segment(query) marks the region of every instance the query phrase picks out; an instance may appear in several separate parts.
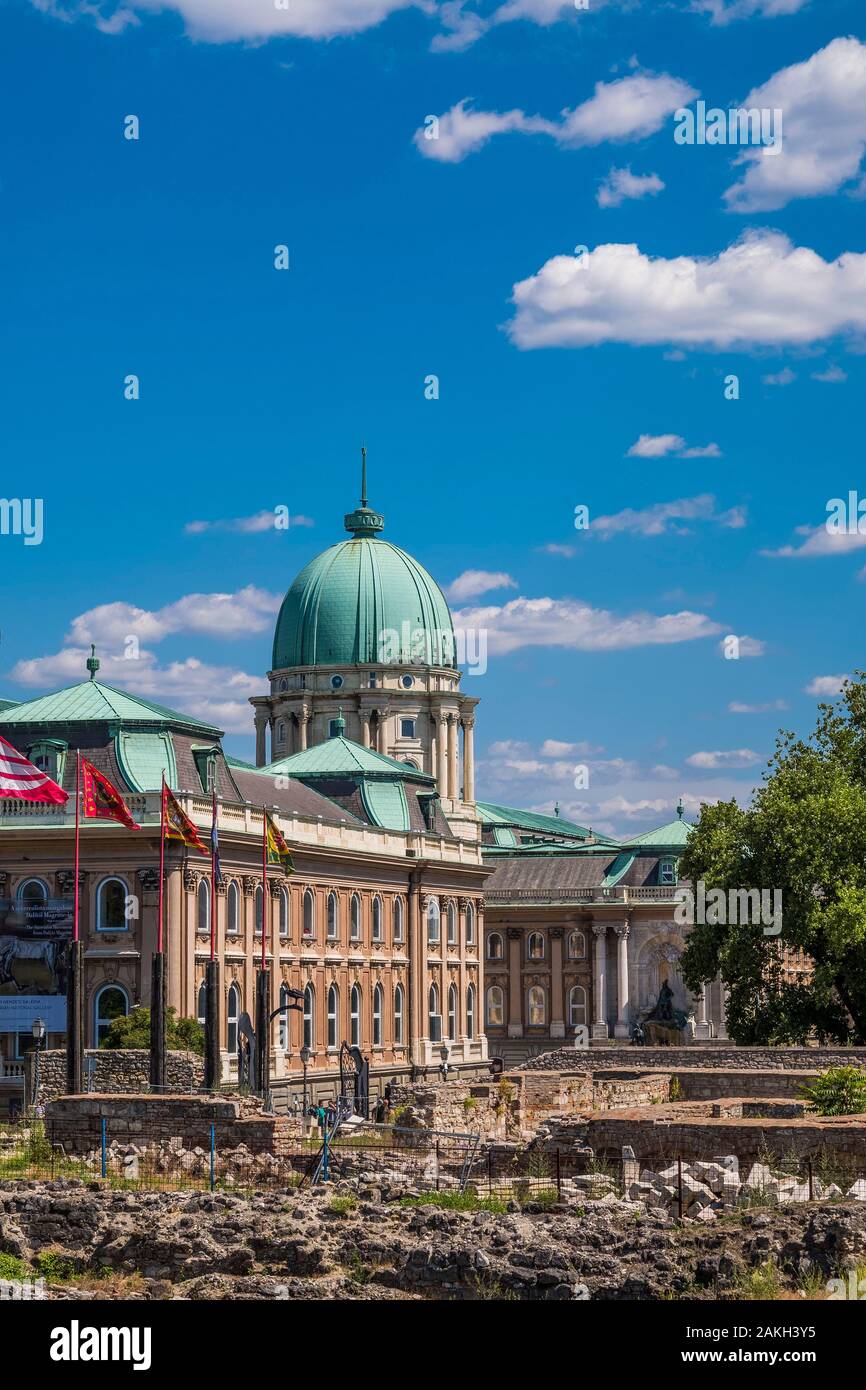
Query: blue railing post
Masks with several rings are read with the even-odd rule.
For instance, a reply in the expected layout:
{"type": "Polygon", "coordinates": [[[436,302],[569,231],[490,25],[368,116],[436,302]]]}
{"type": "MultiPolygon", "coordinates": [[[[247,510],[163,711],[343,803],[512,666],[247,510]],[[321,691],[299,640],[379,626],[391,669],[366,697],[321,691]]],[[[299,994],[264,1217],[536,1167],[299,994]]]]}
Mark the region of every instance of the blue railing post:
{"type": "Polygon", "coordinates": [[[101,1123],[101,1177],[104,1179],[107,1175],[107,1118],[102,1116],[101,1123]]]}
{"type": "Polygon", "coordinates": [[[321,1178],[323,1182],[329,1182],[328,1151],[328,1128],[326,1123],[323,1130],[323,1142],[322,1169],[321,1178]]]}
{"type": "Polygon", "coordinates": [[[210,1189],[213,1193],[215,1187],[215,1123],[212,1122],[210,1126],[210,1189]]]}

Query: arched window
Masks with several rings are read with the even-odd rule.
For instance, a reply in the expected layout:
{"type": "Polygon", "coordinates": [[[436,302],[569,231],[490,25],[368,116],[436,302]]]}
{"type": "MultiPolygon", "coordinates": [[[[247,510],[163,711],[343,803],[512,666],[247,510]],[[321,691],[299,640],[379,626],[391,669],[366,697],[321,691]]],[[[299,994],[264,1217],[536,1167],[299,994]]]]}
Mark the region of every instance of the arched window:
{"type": "Polygon", "coordinates": [[[377,894],[373,899],[372,908],[372,940],[379,943],[382,939],[382,903],[380,898],[377,894]]]}
{"type": "Polygon", "coordinates": [[[501,986],[491,984],[486,993],[486,1021],[488,1027],[499,1027],[504,1026],[504,992],[501,986]]]}
{"type": "Polygon", "coordinates": [[[311,1050],[314,1046],[315,1033],[314,1026],[315,992],[313,984],[308,984],[305,988],[303,1002],[303,1046],[311,1050]]]}
{"type": "Polygon", "coordinates": [[[288,890],[282,886],[279,891],[279,933],[281,938],[286,938],[289,934],[289,913],[290,907],[288,890]]]}
{"type": "Polygon", "coordinates": [[[528,1025],[532,1027],[544,1026],[546,1022],[546,1000],[544,988],[536,985],[529,988],[527,995],[527,1017],[528,1025]]]}
{"type": "Polygon", "coordinates": [[[586,1024],[587,1005],[585,988],[579,985],[575,985],[569,990],[568,1011],[569,1023],[574,1028],[586,1024]]]}
{"type": "Polygon", "coordinates": [[[361,935],[361,904],[359,894],[353,893],[351,901],[350,936],[351,940],[356,941],[360,939],[361,935]]]}
{"type": "Polygon", "coordinates": [[[438,944],[440,940],[441,929],[440,910],[438,899],[432,896],[428,901],[427,915],[428,933],[428,943],[433,944],[438,944]]]}
{"type": "Polygon", "coordinates": [[[129,1001],[125,990],[117,984],[103,985],[97,992],[94,1002],[94,1042],[96,1047],[100,1046],[113,1021],[118,1018],[125,1017],[129,1011],[129,1001]]]}
{"type": "Polygon", "coordinates": [[[207,998],[207,989],[206,984],[203,980],[199,987],[197,998],[197,1018],[200,1025],[205,1026],[206,1022],[207,998]]]}
{"type": "Polygon", "coordinates": [[[469,947],[475,944],[475,911],[471,902],[467,904],[466,913],[466,943],[469,947]]]}
{"type": "Polygon", "coordinates": [[[373,1047],[382,1047],[382,1020],[383,992],[381,984],[377,984],[374,990],[373,999],[373,1011],[372,1015],[373,1035],[373,1047]]]}
{"type": "Polygon", "coordinates": [[[338,1045],[339,993],[337,986],[332,983],[328,989],[327,1002],[327,1049],[336,1049],[338,1045]]]}
{"type": "Polygon", "coordinates": [[[227,935],[235,935],[239,932],[240,900],[239,889],[237,884],[234,880],[229,883],[227,894],[227,935]]]}
{"type": "Polygon", "coordinates": [[[469,984],[467,988],[466,999],[466,1036],[470,1039],[475,1038],[475,1010],[476,990],[474,984],[469,984]]]}
{"type": "Polygon", "coordinates": [[[457,988],[454,983],[449,987],[448,996],[447,1036],[450,1041],[456,1040],[457,1034],[457,988]]]}
{"type": "Polygon", "coordinates": [[[256,887],[255,894],[255,933],[258,935],[262,934],[263,925],[263,892],[262,885],[260,884],[256,887]]]}
{"type": "Polygon", "coordinates": [[[394,899],[392,914],[393,940],[394,944],[402,943],[404,936],[404,906],[402,898],[398,897],[394,899]]]}
{"type": "Polygon", "coordinates": [[[360,1046],[361,1034],[361,988],[357,983],[352,986],[350,1001],[350,1041],[353,1046],[360,1046]]]}
{"type": "Polygon", "coordinates": [[[539,932],[533,932],[529,934],[527,941],[527,957],[531,960],[540,960],[544,958],[545,950],[543,935],[539,932]]]}
{"type": "Polygon", "coordinates": [[[457,927],[457,913],[455,905],[453,901],[449,900],[447,907],[447,941],[448,945],[456,945],[458,940],[457,927]]]}
{"type": "Polygon", "coordinates": [[[402,984],[397,984],[394,993],[394,1039],[395,1045],[402,1045],[404,1040],[404,990],[402,984]]]}
{"type": "Polygon", "coordinates": [[[436,983],[431,983],[428,994],[429,1037],[436,1041],[440,1035],[440,1027],[439,992],[436,983]]]}
{"type": "Polygon", "coordinates": [[[277,726],[277,738],[280,745],[285,744],[286,728],[285,722],[280,721],[277,726]]]}
{"type": "Polygon", "coordinates": [[[197,914],[197,930],[201,933],[208,933],[210,929],[210,885],[206,878],[200,878],[196,892],[197,914]]]}
{"type": "Polygon", "coordinates": [[[327,904],[327,936],[329,940],[335,940],[338,936],[338,902],[336,893],[332,891],[328,893],[327,904]]]}
{"type": "Polygon", "coordinates": [[[286,1007],[290,1002],[289,987],[285,984],[281,984],[279,994],[279,1003],[281,1011],[279,1015],[279,1049],[286,1053],[289,1049],[289,1014],[286,1007]]]}
{"type": "Polygon", "coordinates": [[[123,931],[128,929],[129,924],[126,918],[126,902],[128,890],[127,884],[119,878],[107,878],[99,884],[96,894],[96,926],[98,931],[123,931]]]}
{"type": "Polygon", "coordinates": [[[23,881],[17,889],[17,899],[22,902],[36,902],[48,900],[49,894],[47,885],[41,879],[31,878],[23,881]]]}
{"type": "Polygon", "coordinates": [[[303,935],[311,938],[314,934],[315,921],[314,923],[314,896],[312,890],[308,888],[304,892],[303,907],[303,935]]]}
{"type": "Polygon", "coordinates": [[[570,959],[584,959],[586,954],[586,946],[584,933],[580,931],[575,931],[570,932],[568,939],[568,954],[570,959]]]}
{"type": "Polygon", "coordinates": [[[228,990],[226,1018],[227,1016],[227,1049],[230,1054],[236,1054],[238,1047],[238,1022],[240,1010],[240,991],[237,984],[233,983],[228,990]]]}
{"type": "Polygon", "coordinates": [[[487,957],[491,960],[500,960],[504,958],[504,946],[503,939],[500,933],[496,932],[491,932],[487,939],[487,957]]]}

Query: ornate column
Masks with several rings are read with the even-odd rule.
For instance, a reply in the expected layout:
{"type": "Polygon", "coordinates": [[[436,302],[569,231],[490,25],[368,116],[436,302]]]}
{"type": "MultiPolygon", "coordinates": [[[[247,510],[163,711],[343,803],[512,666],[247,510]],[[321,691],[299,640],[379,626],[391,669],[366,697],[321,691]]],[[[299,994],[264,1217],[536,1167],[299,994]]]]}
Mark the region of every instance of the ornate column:
{"type": "Polygon", "coordinates": [[[592,1028],[592,1038],[608,1039],[606,984],[606,942],[607,924],[594,922],[592,928],[594,939],[594,973],[593,988],[594,1020],[592,1028]]]}
{"type": "Polygon", "coordinates": [[[361,713],[362,739],[362,745],[366,748],[370,749],[370,712],[366,708],[362,708],[361,713]]]}
{"type": "Polygon", "coordinates": [[[444,798],[448,796],[447,787],[448,761],[447,734],[447,726],[445,714],[441,710],[436,712],[437,724],[437,785],[440,797],[444,798]]]}
{"type": "Polygon", "coordinates": [[[727,1025],[727,991],[724,983],[720,976],[717,979],[719,995],[719,1020],[718,1035],[719,1039],[728,1040],[729,1035],[727,1025]]]}
{"type": "Polygon", "coordinates": [[[630,923],[626,921],[614,926],[617,938],[617,1018],[615,1026],[615,1038],[629,1038],[629,988],[628,965],[628,942],[630,923]]]}
{"type": "Polygon", "coordinates": [[[463,801],[469,803],[474,802],[474,716],[463,715],[462,724],[464,733],[463,750],[463,801]]]}
{"type": "Polygon", "coordinates": [[[257,708],[255,713],[256,761],[256,766],[264,766],[267,762],[266,734],[268,726],[269,718],[267,710],[257,708]]]}
{"type": "Polygon", "coordinates": [[[387,706],[378,710],[377,737],[378,746],[376,751],[386,755],[387,752],[387,719],[389,711],[387,706]]]}
{"type": "Polygon", "coordinates": [[[308,743],[308,725],[311,715],[311,708],[307,705],[303,705],[299,713],[300,752],[306,750],[308,743]]]}
{"type": "Polygon", "coordinates": [[[695,1030],[695,1039],[706,1040],[710,1038],[712,1032],[708,1017],[707,1004],[707,992],[708,986],[706,981],[702,986],[698,1002],[698,1009],[699,1015],[695,1030]]]}
{"type": "Polygon", "coordinates": [[[564,1038],[566,1033],[563,1011],[564,990],[563,985],[563,954],[562,950],[563,928],[554,928],[550,930],[551,950],[550,1016],[550,1038],[564,1038]]]}
{"type": "Polygon", "coordinates": [[[448,718],[448,798],[455,802],[458,798],[458,779],[457,775],[458,757],[458,721],[456,713],[449,713],[448,718]]]}
{"type": "MultiPolygon", "coordinates": [[[[507,1037],[523,1037],[523,999],[521,965],[521,943],[523,934],[518,928],[509,928],[506,933],[508,944],[508,1010],[507,1037]]],[[[479,1009],[483,1009],[483,1001],[479,1001],[479,1009]]]]}

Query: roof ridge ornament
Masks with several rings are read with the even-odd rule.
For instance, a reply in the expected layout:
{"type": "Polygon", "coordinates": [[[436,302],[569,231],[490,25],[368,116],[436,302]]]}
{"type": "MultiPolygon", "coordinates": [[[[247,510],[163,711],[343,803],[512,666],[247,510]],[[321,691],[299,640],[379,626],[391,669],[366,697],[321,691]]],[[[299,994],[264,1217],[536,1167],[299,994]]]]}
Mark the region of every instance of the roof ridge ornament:
{"type": "Polygon", "coordinates": [[[360,507],[344,517],[344,525],[346,530],[356,538],[370,537],[383,530],[384,526],[384,517],[367,506],[367,453],[366,446],[362,444],[361,451],[362,470],[361,475],[361,492],[360,507]]]}
{"type": "Polygon", "coordinates": [[[95,656],[95,644],[91,644],[91,655],[86,662],[86,669],[90,672],[90,681],[95,681],[96,674],[100,667],[101,663],[95,656]]]}

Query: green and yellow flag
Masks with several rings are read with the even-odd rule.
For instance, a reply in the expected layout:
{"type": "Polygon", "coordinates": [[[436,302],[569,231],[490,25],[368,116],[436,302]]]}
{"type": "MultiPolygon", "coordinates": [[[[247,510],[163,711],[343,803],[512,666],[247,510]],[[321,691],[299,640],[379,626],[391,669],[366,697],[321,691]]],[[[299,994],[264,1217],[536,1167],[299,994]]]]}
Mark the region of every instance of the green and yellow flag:
{"type": "Polygon", "coordinates": [[[266,861],[270,864],[281,866],[286,873],[294,873],[294,867],[292,853],[285,838],[265,809],[264,813],[265,827],[266,861]]]}

